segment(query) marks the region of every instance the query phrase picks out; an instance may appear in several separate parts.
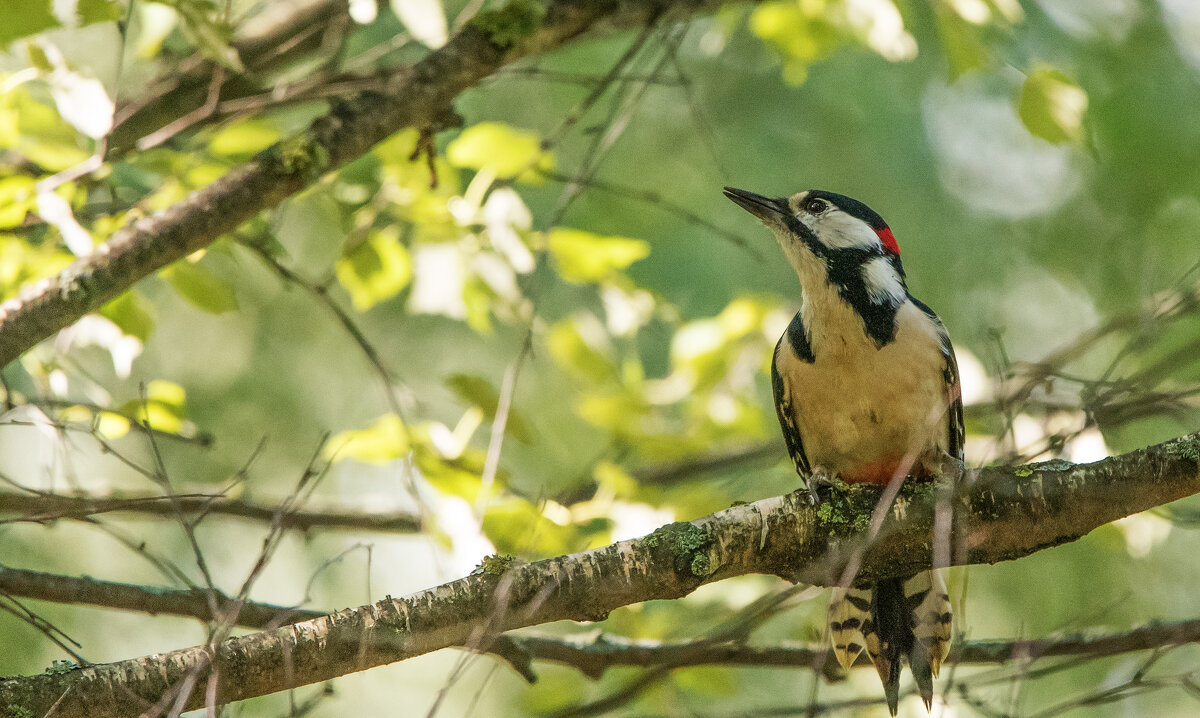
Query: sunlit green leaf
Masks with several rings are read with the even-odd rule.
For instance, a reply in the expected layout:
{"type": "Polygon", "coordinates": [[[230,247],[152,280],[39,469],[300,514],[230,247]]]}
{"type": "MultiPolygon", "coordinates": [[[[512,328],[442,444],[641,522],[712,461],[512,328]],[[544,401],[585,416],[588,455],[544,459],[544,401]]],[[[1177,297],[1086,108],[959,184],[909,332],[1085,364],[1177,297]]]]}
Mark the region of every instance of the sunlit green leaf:
{"type": "Polygon", "coordinates": [[[0,179],[0,228],[15,227],[23,224],[27,213],[36,209],[36,183],[33,178],[20,175],[0,179]]]}
{"type": "Polygon", "coordinates": [[[1051,68],[1041,68],[1029,74],[1022,88],[1018,103],[1018,112],[1022,121],[1031,134],[1053,143],[1076,142],[1082,138],[1083,123],[1088,104],[1088,94],[1063,73],[1051,68]]]}
{"type": "Polygon", "coordinates": [[[565,525],[551,520],[534,504],[524,499],[512,498],[491,503],[483,519],[483,531],[499,552],[527,556],[552,556],[570,552],[578,548],[583,538],[573,525],[565,525]]]}
{"type": "Polygon", "coordinates": [[[947,60],[950,79],[954,80],[970,70],[987,66],[992,60],[992,51],[978,26],[964,20],[962,16],[944,3],[934,4],[936,26],[942,50],[947,60]]]}
{"type": "Polygon", "coordinates": [[[22,238],[12,235],[0,234],[0,298],[7,298],[16,293],[20,286],[27,282],[50,276],[60,271],[72,262],[73,257],[50,244],[32,246],[22,238]]]}
{"type": "Polygon", "coordinates": [[[800,84],[806,79],[808,66],[830,54],[834,48],[845,43],[847,34],[830,20],[832,13],[825,3],[798,3],[793,0],[778,0],[763,3],[755,7],[750,18],[750,30],[779,52],[783,61],[784,79],[791,84],[800,84]]]}
{"type": "Polygon", "coordinates": [[[76,9],[77,18],[81,24],[120,20],[123,14],[122,9],[115,0],[79,0],[76,9]]]}
{"type": "Polygon", "coordinates": [[[238,305],[235,290],[228,281],[212,272],[200,263],[184,260],[173,264],[164,270],[163,274],[180,295],[196,307],[206,312],[218,314],[237,309],[238,305]]]}
{"type": "Polygon", "coordinates": [[[469,450],[456,460],[449,460],[442,456],[428,445],[427,437],[422,437],[423,443],[414,442],[414,460],[422,476],[441,493],[460,497],[470,502],[474,502],[478,500],[482,483],[482,455],[469,450]]]}
{"type": "Polygon", "coordinates": [[[280,138],[280,132],[268,123],[260,119],[255,118],[228,124],[215,134],[209,142],[209,150],[217,155],[234,156],[249,156],[268,147],[280,138]]]}
{"type": "Polygon", "coordinates": [[[375,420],[367,429],[341,431],[326,443],[326,457],[336,460],[347,459],[354,459],[365,463],[383,465],[407,456],[411,448],[409,433],[400,418],[394,414],[387,414],[375,420]]]}
{"type": "Polygon", "coordinates": [[[582,230],[559,227],[552,229],[548,236],[548,247],[562,277],[570,282],[577,283],[597,282],[610,277],[650,254],[650,245],[646,241],[631,238],[599,235],[582,230]]]}
{"type": "Polygon", "coordinates": [[[89,142],[81,137],[76,129],[62,119],[56,110],[33,99],[23,85],[0,95],[0,149],[10,149],[44,169],[55,172],[75,166],[90,156],[89,142]]]}
{"type": "Polygon", "coordinates": [[[179,433],[186,418],[186,393],[183,387],[173,382],[162,380],[153,380],[146,385],[145,396],[127,401],[117,409],[120,414],[130,416],[153,429],[170,433],[179,433]]]}
{"type": "Polygon", "coordinates": [[[339,281],[349,294],[354,308],[361,312],[395,296],[407,286],[412,277],[412,263],[407,250],[399,241],[399,231],[393,225],[378,231],[372,231],[369,238],[336,263],[336,274],[339,281]]]}
{"type": "MultiPolygon", "coordinates": [[[[488,418],[494,419],[499,405],[499,394],[489,381],[481,377],[455,373],[446,378],[446,384],[458,397],[480,408],[488,418]]],[[[524,443],[531,443],[532,436],[527,422],[519,410],[510,406],[506,422],[506,432],[524,443]]]]}
{"type": "Polygon", "coordinates": [[[104,411],[96,415],[96,431],[102,437],[110,440],[120,438],[128,433],[131,425],[129,421],[126,417],[110,412],[104,411]]]}
{"type": "Polygon", "coordinates": [[[598,331],[590,332],[586,338],[578,320],[567,319],[559,322],[552,326],[547,334],[546,342],[550,353],[560,365],[578,372],[593,382],[610,381],[619,375],[615,363],[600,347],[590,340],[598,331]]]}
{"type": "Polygon", "coordinates": [[[124,334],[135,337],[144,342],[148,339],[154,325],[154,321],[150,311],[150,306],[134,289],[122,294],[102,307],[98,313],[107,318],[119,327],[124,334]]]}
{"type": "Polygon", "coordinates": [[[4,3],[3,20],[0,24],[0,48],[8,45],[12,40],[24,37],[58,26],[59,22],[53,13],[53,5],[51,0],[13,0],[4,3]]]}
{"type": "Polygon", "coordinates": [[[453,166],[489,171],[502,180],[512,178],[534,168],[549,168],[553,163],[552,156],[542,150],[540,138],[535,133],[515,128],[501,122],[483,122],[467,128],[447,146],[446,157],[453,166]]]}

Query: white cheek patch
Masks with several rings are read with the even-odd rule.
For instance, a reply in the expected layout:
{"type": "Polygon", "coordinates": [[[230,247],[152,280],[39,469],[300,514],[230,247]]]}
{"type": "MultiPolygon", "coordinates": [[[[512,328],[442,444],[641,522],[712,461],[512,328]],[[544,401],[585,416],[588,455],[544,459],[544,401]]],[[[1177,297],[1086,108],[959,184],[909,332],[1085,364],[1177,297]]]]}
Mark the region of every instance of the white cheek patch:
{"type": "Polygon", "coordinates": [[[822,243],[831,248],[871,248],[880,246],[880,240],[875,231],[866,223],[839,210],[833,210],[811,220],[815,230],[822,243]]]}
{"type": "Polygon", "coordinates": [[[888,259],[884,257],[876,257],[865,263],[862,268],[862,277],[869,299],[876,304],[884,304],[899,305],[906,297],[906,292],[898,274],[888,259]]]}

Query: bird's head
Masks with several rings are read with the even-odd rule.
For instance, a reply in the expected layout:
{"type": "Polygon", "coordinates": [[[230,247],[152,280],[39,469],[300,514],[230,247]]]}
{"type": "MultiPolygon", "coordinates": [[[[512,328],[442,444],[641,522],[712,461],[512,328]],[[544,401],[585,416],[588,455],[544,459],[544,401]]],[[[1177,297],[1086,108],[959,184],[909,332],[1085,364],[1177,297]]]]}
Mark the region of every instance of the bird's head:
{"type": "Polygon", "coordinates": [[[881,216],[863,203],[847,196],[822,190],[802,191],[787,197],[773,198],[726,186],[723,191],[728,198],[757,217],[774,232],[787,257],[802,279],[821,277],[844,288],[848,283],[863,287],[869,301],[895,304],[907,294],[898,245],[890,229],[881,216]]]}

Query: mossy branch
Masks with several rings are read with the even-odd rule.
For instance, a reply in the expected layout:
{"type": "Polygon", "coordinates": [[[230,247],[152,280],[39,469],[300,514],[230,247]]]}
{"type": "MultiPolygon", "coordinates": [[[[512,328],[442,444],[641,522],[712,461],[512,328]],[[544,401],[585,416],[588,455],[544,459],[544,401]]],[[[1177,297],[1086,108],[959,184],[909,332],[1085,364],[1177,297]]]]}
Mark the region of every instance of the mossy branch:
{"type": "Polygon", "coordinates": [[[132,220],[102,245],[55,276],[26,285],[15,298],[0,304],[0,368],[7,365],[33,346],[131,288],[138,280],[204,247],[259,213],[312,184],[318,177],[363,155],[373,146],[406,126],[436,131],[458,121],[450,108],[459,94],[507,64],[530,54],[550,51],[599,25],[643,25],[667,11],[699,12],[722,4],[714,0],[559,0],[517,0],[497,10],[482,13],[442,47],[411,67],[402,67],[383,81],[384,92],[362,94],[338,103],[303,132],[283,140],[214,182],[154,216],[132,220]]]}
{"type": "MultiPolygon", "coordinates": [[[[858,565],[857,577],[869,580],[905,574],[936,564],[990,563],[1018,558],[1077,538],[1110,521],[1200,492],[1200,437],[1199,433],[1084,466],[1053,462],[1020,467],[994,467],[971,473],[956,485],[946,478],[902,490],[892,505],[879,512],[878,533],[868,544],[854,528],[863,513],[873,513],[874,489],[858,486],[835,497],[839,510],[822,518],[803,491],[733,507],[692,522],[673,523],[647,536],[582,553],[511,566],[500,574],[484,571],[401,599],[386,598],[376,603],[221,642],[142,658],[0,681],[0,716],[43,715],[54,703],[57,717],[131,715],[187,686],[205,685],[215,671],[217,700],[225,703],[314,683],[454,645],[486,650],[502,631],[560,620],[600,620],[615,608],[647,600],[679,598],[706,583],[749,573],[764,573],[820,585],[840,583],[849,564],[858,565]],[[952,527],[952,536],[938,537],[934,525],[952,527]],[[961,550],[937,551],[940,539],[961,550]],[[950,511],[952,521],[936,521],[950,511]]],[[[203,706],[205,692],[195,690],[180,700],[189,709],[203,706]]]]}

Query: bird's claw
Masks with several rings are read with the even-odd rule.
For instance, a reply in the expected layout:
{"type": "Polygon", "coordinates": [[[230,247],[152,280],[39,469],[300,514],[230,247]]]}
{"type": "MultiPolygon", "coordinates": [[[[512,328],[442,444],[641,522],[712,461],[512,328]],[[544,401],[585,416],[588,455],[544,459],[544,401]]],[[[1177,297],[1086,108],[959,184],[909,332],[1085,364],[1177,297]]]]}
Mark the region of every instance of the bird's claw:
{"type": "Polygon", "coordinates": [[[808,489],[810,504],[815,505],[820,504],[827,498],[829,493],[835,485],[835,476],[830,474],[823,470],[817,469],[806,479],[806,488],[808,489]]]}

